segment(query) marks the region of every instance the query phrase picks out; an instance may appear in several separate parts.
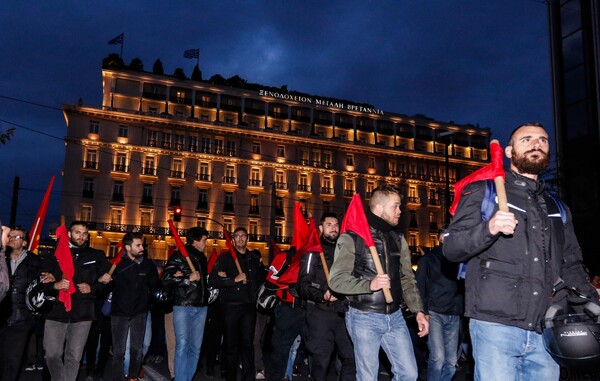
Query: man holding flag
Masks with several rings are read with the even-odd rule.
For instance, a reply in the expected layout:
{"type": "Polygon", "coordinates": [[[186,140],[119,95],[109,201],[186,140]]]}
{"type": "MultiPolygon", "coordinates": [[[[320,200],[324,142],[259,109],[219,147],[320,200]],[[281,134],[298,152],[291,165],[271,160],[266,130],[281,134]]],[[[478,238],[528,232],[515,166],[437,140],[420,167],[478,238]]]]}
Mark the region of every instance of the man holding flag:
{"type": "Polygon", "coordinates": [[[51,274],[46,276],[52,277],[52,281],[48,284],[59,292],[59,299],[51,312],[47,314],[44,330],[44,347],[46,361],[52,380],[65,381],[75,381],[79,370],[80,362],[92,322],[95,318],[95,295],[101,293],[106,286],[98,281],[109,270],[110,264],[102,251],[89,247],[89,233],[87,223],[82,221],[73,221],[68,230],[63,225],[57,229],[58,245],[53,258],[51,274]]]}
{"type": "MultiPolygon", "coordinates": [[[[504,151],[510,162],[510,169],[505,175],[505,181],[496,182],[497,199],[486,196],[489,192],[486,181],[477,181],[465,186],[462,192],[456,190],[455,198],[460,198],[454,219],[445,234],[443,250],[445,256],[452,261],[467,262],[465,315],[470,318],[470,328],[475,364],[475,380],[489,381],[502,380],[559,380],[559,366],[545,349],[542,340],[542,323],[547,309],[553,301],[553,285],[560,277],[567,286],[575,287],[596,302],[598,297],[582,265],[582,255],[575,235],[569,210],[559,199],[546,191],[544,183],[538,176],[549,164],[549,136],[541,124],[527,123],[515,128],[504,151]],[[489,218],[484,218],[485,204],[490,204],[492,211],[489,218]]],[[[492,142],[492,163],[499,156],[497,168],[489,173],[501,180],[504,173],[502,166],[502,151],[497,143],[492,142]]],[[[485,173],[485,167],[469,176],[477,180],[486,180],[478,172],[485,173]]]]}
{"type": "Polygon", "coordinates": [[[357,381],[376,381],[378,377],[379,351],[380,347],[385,351],[391,364],[395,380],[417,380],[418,372],[410,335],[402,310],[405,305],[415,314],[419,329],[418,335],[423,338],[428,332],[428,323],[423,312],[423,307],[411,266],[411,256],[407,243],[402,234],[397,231],[400,214],[401,197],[397,188],[386,183],[373,190],[366,212],[358,195],[354,196],[342,224],[342,233],[336,246],[329,284],[333,291],[348,296],[350,303],[345,319],[354,347],[357,381]]]}

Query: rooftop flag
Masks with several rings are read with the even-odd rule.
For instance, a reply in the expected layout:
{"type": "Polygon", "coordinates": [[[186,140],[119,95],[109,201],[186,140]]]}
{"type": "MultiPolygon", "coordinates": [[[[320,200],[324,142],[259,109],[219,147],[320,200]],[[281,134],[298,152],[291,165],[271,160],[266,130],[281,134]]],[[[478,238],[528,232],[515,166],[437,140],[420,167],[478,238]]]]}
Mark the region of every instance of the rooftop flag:
{"type": "Polygon", "coordinates": [[[108,41],[108,44],[112,45],[119,44],[123,44],[124,40],[124,33],[122,33],[112,39],[108,41]]]}
{"type": "Polygon", "coordinates": [[[192,59],[194,58],[198,59],[199,57],[199,49],[187,49],[186,51],[185,49],[183,56],[188,59],[192,59]]]}

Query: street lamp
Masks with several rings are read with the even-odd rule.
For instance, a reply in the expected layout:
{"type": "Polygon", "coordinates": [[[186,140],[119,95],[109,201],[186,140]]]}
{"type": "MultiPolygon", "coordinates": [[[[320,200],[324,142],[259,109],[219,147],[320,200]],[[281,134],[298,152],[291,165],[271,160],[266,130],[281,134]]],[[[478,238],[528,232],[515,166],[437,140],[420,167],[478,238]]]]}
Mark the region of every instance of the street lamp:
{"type": "Polygon", "coordinates": [[[449,207],[450,209],[450,190],[449,167],[449,156],[448,149],[450,140],[453,133],[452,131],[444,131],[437,135],[440,140],[444,143],[445,161],[445,189],[444,212],[444,224],[448,224],[450,220],[449,207]]]}

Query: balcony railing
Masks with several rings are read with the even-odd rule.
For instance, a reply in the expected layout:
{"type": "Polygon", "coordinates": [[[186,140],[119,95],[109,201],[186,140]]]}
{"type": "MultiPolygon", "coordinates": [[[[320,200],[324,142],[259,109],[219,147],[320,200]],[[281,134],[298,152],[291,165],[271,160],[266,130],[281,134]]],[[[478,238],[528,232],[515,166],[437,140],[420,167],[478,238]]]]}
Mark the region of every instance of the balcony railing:
{"type": "Polygon", "coordinates": [[[321,189],[321,193],[324,194],[333,194],[334,192],[333,188],[329,187],[322,187],[321,189]]]}
{"type": "Polygon", "coordinates": [[[409,197],[406,197],[407,201],[410,203],[420,204],[420,197],[411,196],[407,196],[409,197]]]}
{"type": "Polygon", "coordinates": [[[88,169],[98,169],[98,162],[96,161],[84,161],[83,164],[83,168],[88,169]]]}
{"type": "Polygon", "coordinates": [[[284,190],[288,189],[287,183],[283,182],[275,182],[275,185],[276,189],[284,190]]]}
{"type": "Polygon", "coordinates": [[[211,179],[211,175],[207,173],[198,173],[196,179],[196,180],[201,181],[210,181],[211,179]]]}
{"type": "Polygon", "coordinates": [[[249,209],[249,213],[252,214],[259,214],[259,207],[257,206],[250,206],[249,209]]]}
{"type": "Polygon", "coordinates": [[[157,145],[157,140],[149,139],[147,141],[147,145],[151,147],[156,147],[157,145]]]}
{"type": "Polygon", "coordinates": [[[226,184],[237,184],[237,177],[229,176],[223,176],[223,178],[222,182],[226,184]]]}
{"type": "Polygon", "coordinates": [[[142,174],[145,175],[156,176],[156,168],[152,167],[144,167],[142,170],[142,174]]]}
{"type": "Polygon", "coordinates": [[[249,186],[260,187],[262,186],[262,180],[258,179],[249,179],[249,186]]]}
{"type": "Polygon", "coordinates": [[[351,189],[345,189],[344,192],[344,196],[349,197],[353,196],[355,193],[355,191],[351,189]]]}
{"type": "Polygon", "coordinates": [[[178,171],[172,170],[171,173],[170,177],[173,178],[183,178],[184,176],[184,172],[180,171],[178,171]]]}
{"type": "Polygon", "coordinates": [[[114,164],[113,167],[113,171],[118,172],[129,172],[129,168],[127,165],[121,164],[114,164]]]}
{"type": "Polygon", "coordinates": [[[311,190],[311,189],[310,185],[306,184],[298,184],[297,189],[299,191],[310,192],[311,190]]]}

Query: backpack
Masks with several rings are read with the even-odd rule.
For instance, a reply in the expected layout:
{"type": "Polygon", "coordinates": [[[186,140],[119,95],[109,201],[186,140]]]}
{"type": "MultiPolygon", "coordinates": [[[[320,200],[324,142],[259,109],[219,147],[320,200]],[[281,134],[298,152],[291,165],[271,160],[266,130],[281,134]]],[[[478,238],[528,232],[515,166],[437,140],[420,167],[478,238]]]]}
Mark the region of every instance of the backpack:
{"type": "Polygon", "coordinates": [[[293,287],[297,281],[299,272],[299,261],[293,261],[294,252],[283,251],[275,255],[271,264],[266,279],[257,292],[257,308],[264,310],[270,310],[275,307],[277,301],[279,300],[290,303],[294,302],[296,295],[293,287]]]}

